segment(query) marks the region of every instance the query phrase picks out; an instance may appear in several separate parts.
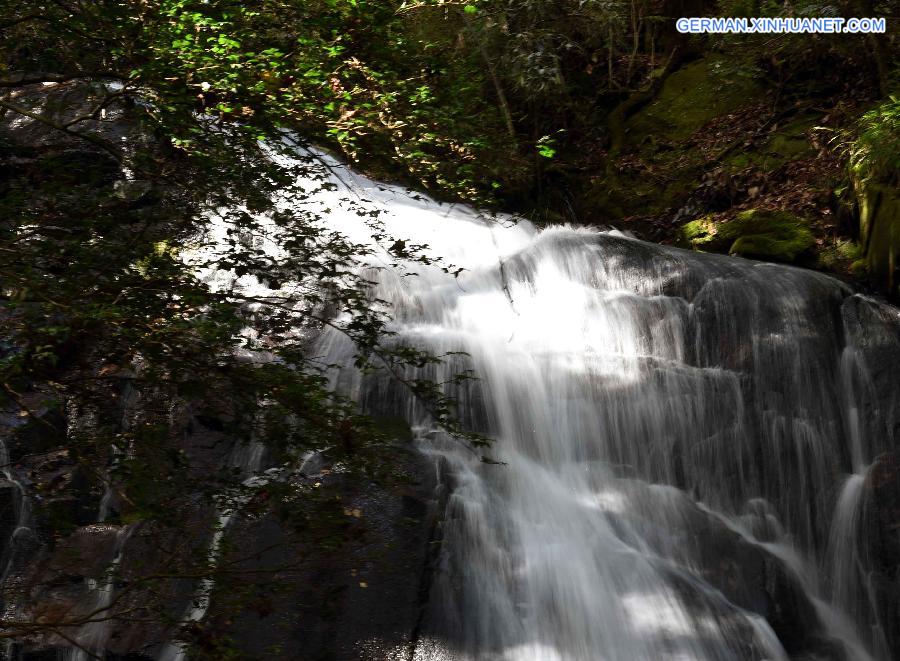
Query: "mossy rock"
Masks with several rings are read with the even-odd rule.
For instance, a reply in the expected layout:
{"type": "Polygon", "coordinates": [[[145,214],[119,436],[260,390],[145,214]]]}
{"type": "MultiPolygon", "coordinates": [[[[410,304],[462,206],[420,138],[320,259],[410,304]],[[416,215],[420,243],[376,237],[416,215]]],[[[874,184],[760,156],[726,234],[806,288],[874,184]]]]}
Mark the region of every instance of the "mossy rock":
{"type": "Polygon", "coordinates": [[[807,221],[788,212],[778,211],[748,210],[741,213],[731,221],[718,221],[709,216],[688,222],[680,228],[679,239],[682,246],[701,251],[725,253],[779,262],[793,263],[802,255],[812,250],[815,244],[815,239],[807,221]]]}
{"type": "Polygon", "coordinates": [[[637,145],[649,138],[672,142],[684,140],[712,119],[736,110],[758,96],[762,90],[761,84],[751,75],[736,75],[735,65],[724,57],[712,56],[687,64],[667,78],[655,100],[633,116],[627,125],[627,139],[630,144],[637,145]]]}
{"type": "Polygon", "coordinates": [[[865,262],[862,258],[861,246],[855,241],[847,239],[841,239],[833,242],[818,254],[818,268],[829,271],[846,271],[853,275],[862,275],[865,271],[865,262]]]}
{"type": "Polygon", "coordinates": [[[576,211],[578,216],[592,222],[604,223],[631,216],[647,216],[669,212],[679,207],[696,187],[697,169],[689,166],[667,169],[668,180],[659,181],[641,172],[609,172],[600,180],[583,179],[572,183],[576,196],[576,211]]]}

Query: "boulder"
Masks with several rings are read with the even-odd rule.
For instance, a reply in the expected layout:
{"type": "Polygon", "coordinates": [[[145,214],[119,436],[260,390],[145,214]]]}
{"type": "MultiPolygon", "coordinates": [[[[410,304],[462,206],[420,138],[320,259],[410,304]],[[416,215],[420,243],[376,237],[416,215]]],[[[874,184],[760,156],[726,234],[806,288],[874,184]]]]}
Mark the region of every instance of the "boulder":
{"type": "Polygon", "coordinates": [[[779,211],[749,210],[738,214],[734,220],[720,222],[708,216],[684,224],[680,231],[681,244],[696,250],[725,253],[779,262],[792,263],[815,246],[815,241],[808,222],[788,212],[779,211]]]}

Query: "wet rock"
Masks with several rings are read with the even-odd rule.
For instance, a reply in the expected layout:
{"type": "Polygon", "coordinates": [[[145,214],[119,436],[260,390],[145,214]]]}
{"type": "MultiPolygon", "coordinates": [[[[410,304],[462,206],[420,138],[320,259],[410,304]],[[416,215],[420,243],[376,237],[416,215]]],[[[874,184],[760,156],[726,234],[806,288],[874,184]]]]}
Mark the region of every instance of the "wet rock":
{"type": "Polygon", "coordinates": [[[100,580],[113,558],[116,537],[121,527],[103,524],[93,524],[76,529],[73,533],[58,541],[53,551],[35,568],[43,577],[37,583],[60,583],[70,581],[71,577],[100,580]]]}
{"type": "Polygon", "coordinates": [[[878,458],[869,471],[867,485],[871,497],[867,528],[870,532],[869,542],[876,574],[874,582],[879,602],[878,606],[880,618],[885,627],[885,633],[890,649],[900,649],[900,573],[900,457],[895,453],[885,453],[878,458]]]}
{"type": "Polygon", "coordinates": [[[857,405],[861,408],[860,421],[865,442],[871,446],[867,457],[872,458],[884,452],[895,452],[900,438],[900,381],[897,377],[900,360],[900,314],[897,309],[876,299],[860,295],[854,295],[845,300],[840,311],[846,337],[844,342],[858,354],[860,374],[856,375],[857,405]]]}
{"type": "MultiPolygon", "coordinates": [[[[21,89],[16,99],[17,104],[61,124],[89,113],[109,91],[103,83],[88,84],[72,82],[50,85],[39,84],[21,89]]],[[[79,147],[86,145],[85,141],[57,130],[47,124],[19,114],[7,112],[0,119],[0,135],[15,145],[27,146],[31,150],[56,149],[62,146],[79,147]]],[[[118,142],[133,136],[134,126],[122,120],[128,110],[122,103],[113,103],[108,105],[104,116],[79,123],[78,127],[111,142],[118,142]]]]}
{"type": "MultiPolygon", "coordinates": [[[[818,652],[835,647],[799,579],[785,563],[754,537],[740,533],[724,519],[699,507],[681,491],[668,487],[654,486],[646,487],[636,481],[628,488],[633,502],[638,502],[646,526],[640,530],[643,536],[657,545],[661,556],[676,554],[682,564],[700,575],[706,583],[719,591],[730,607],[752,612],[766,619],[787,652],[792,655],[818,652]]],[[[742,525],[772,530],[771,509],[758,502],[751,503],[742,525]]],[[[695,582],[681,581],[682,588],[689,594],[697,589],[695,582]]],[[[823,658],[839,660],[840,656],[831,655],[823,658]]],[[[697,598],[689,597],[688,603],[697,598]]]]}

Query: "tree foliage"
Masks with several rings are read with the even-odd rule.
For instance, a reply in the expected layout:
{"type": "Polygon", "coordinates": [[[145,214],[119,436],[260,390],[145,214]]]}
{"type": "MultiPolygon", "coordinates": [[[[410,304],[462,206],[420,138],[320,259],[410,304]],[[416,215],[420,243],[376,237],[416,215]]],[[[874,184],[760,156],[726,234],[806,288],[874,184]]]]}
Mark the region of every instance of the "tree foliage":
{"type": "Polygon", "coordinates": [[[850,139],[847,144],[849,163],[852,173],[859,179],[864,181],[871,179],[877,182],[900,184],[900,97],[892,96],[888,100],[865,113],[860,119],[858,123],[855,139],[850,139]]]}
{"type": "MultiPolygon", "coordinates": [[[[404,366],[432,364],[442,359],[394,343],[389,330],[390,310],[371,298],[371,284],[359,266],[371,250],[322,225],[301,203],[310,194],[297,179],[326,181],[327,167],[288,136],[299,134],[332,146],[351,157],[388,151],[406,180],[478,198],[491,189],[474,179],[477,154],[496,147],[492,139],[466,133],[475,124],[466,114],[492,115],[479,99],[434,90],[432,84],[443,72],[429,69],[384,2],[264,2],[96,1],[0,2],[3,66],[0,72],[0,116],[7,130],[0,196],[0,299],[2,408],[19,422],[10,439],[15,461],[62,447],[82,492],[94,503],[104,491],[115,494],[121,521],[147,528],[189,529],[199,510],[246,490],[248,477],[227,464],[218,471],[184,453],[179,407],[209,418],[234,438],[266,444],[274,462],[297,466],[307,451],[326,449],[332,461],[371,480],[398,479],[392,438],[329,388],[326,368],[310,350],[309,336],[328,325],[354,342],[360,369],[389,371],[429,407],[436,421],[476,446],[484,440],[456,428],[444,384],[404,379],[404,366]],[[198,274],[214,269],[268,284],[265,295],[230,285],[213,287],[198,274]],[[227,251],[203,254],[204,231],[212,220],[227,228],[227,251]],[[276,229],[278,256],[265,248],[276,229]],[[183,259],[189,253],[205,255],[203,263],[183,259]],[[140,398],[139,412],[123,400],[140,398]],[[245,358],[266,353],[266,361],[245,358]]],[[[3,621],[3,636],[18,638],[50,632],[66,640],[82,627],[110,619],[148,618],[166,622],[171,575],[133,579],[130,587],[147,595],[139,613],[112,604],[99,613],[36,613],[25,608],[3,621]]],[[[334,506],[334,495],[301,483],[288,490],[262,480],[251,489],[272,498],[272,508],[297,525],[309,525],[306,510],[276,505],[296,501],[297,490],[334,506]]],[[[420,250],[384,233],[375,213],[360,202],[359,212],[396,260],[431,262],[420,250]]],[[[188,576],[221,575],[203,551],[189,549],[178,571],[188,576]]],[[[62,539],[73,521],[53,515],[49,504],[39,508],[41,534],[62,539]]],[[[259,499],[245,493],[231,502],[251,508],[259,499]]],[[[23,595],[6,590],[4,603],[22,606],[23,595]]]]}

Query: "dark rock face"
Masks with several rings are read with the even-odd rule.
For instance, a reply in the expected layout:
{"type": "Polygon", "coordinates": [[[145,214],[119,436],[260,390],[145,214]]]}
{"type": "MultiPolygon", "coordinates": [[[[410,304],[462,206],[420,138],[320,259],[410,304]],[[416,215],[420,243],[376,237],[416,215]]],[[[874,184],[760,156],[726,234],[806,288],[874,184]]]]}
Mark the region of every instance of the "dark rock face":
{"type": "Polygon", "coordinates": [[[847,340],[857,347],[868,374],[867,383],[858,384],[865,394],[861,419],[865,426],[867,442],[875,444],[869,450],[871,456],[876,456],[882,452],[895,451],[900,440],[900,382],[897,371],[900,360],[900,316],[895,308],[868,297],[855,296],[846,300],[841,311],[847,340]]]}
{"type": "Polygon", "coordinates": [[[900,600],[896,599],[900,591],[900,457],[895,453],[886,453],[879,457],[870,470],[867,483],[870,499],[868,523],[870,551],[872,555],[881,619],[885,626],[885,634],[891,649],[897,649],[900,644],[900,600]]]}
{"type": "MultiPolygon", "coordinates": [[[[84,115],[94,108],[92,103],[100,91],[93,85],[71,83],[46,86],[40,84],[24,88],[17,97],[17,103],[59,124],[63,124],[76,117],[84,115]]],[[[47,148],[57,149],[64,145],[84,145],[85,141],[71,135],[67,135],[49,125],[28,117],[6,112],[0,125],[15,142],[38,149],[47,148]]],[[[91,119],[80,125],[89,130],[99,132],[105,139],[114,140],[128,137],[134,127],[122,121],[122,114],[114,108],[103,120],[91,119]]]]}
{"type": "MultiPolygon", "coordinates": [[[[317,529],[299,528],[270,514],[236,524],[230,538],[236,543],[231,555],[238,561],[238,581],[248,590],[247,602],[234,619],[212,616],[209,627],[212,632],[222,631],[235,640],[244,659],[306,659],[310,661],[381,661],[407,658],[416,635],[427,590],[427,574],[438,504],[435,498],[434,469],[426,458],[411,448],[400,463],[417,481],[393,488],[357,483],[331,471],[328,464],[304,478],[340,500],[315,505],[317,529]],[[274,580],[279,586],[268,592],[264,586],[274,580]],[[323,524],[331,511],[332,525],[323,524]]],[[[217,599],[228,601],[229,595],[215,593],[213,611],[217,599]]]]}
{"type": "MultiPolygon", "coordinates": [[[[387,487],[346,475],[325,456],[311,461],[306,474],[288,478],[300,486],[318,483],[326,498],[298,508],[310,516],[298,522],[295,513],[270,511],[263,502],[257,515],[232,522],[223,541],[223,576],[212,593],[209,612],[200,624],[188,626],[179,637],[195,645],[201,658],[219,658],[223,640],[236,647],[245,659],[365,659],[377,661],[406,653],[416,633],[427,588],[427,569],[436,512],[434,469],[429,461],[410,445],[406,426],[398,468],[414,479],[387,487]]],[[[33,529],[21,542],[3,543],[24,561],[15,565],[13,580],[6,582],[8,602],[23,604],[26,617],[83,618],[98,606],[99,588],[115,568],[116,612],[136,612],[112,623],[105,644],[109,659],[137,661],[157,657],[162,647],[177,634],[169,624],[181,621],[198,589],[196,562],[206,560],[216,514],[198,497],[188,525],[178,529],[134,523],[124,526],[133,507],[113,491],[104,498],[109,523],[95,523],[101,510],[101,493],[96,482],[74,489],[83,478],[65,447],[34,454],[30,449],[45,449],[47,438],[18,423],[5,434],[16,450],[18,468],[34,510],[33,529]],[[152,582],[149,592],[127,587],[154,575],[166,577],[152,582]]],[[[153,419],[154,411],[165,411],[192,469],[206,474],[226,464],[240,442],[227,433],[229,411],[219,402],[194,403],[200,415],[194,415],[191,407],[155,392],[135,392],[130,384],[112,382],[104,408],[69,406],[58,421],[64,429],[84,429],[100,419],[129,425],[153,419]]],[[[57,635],[33,638],[16,647],[16,660],[56,659],[67,643],[57,635]]],[[[17,522],[18,485],[4,480],[0,484],[0,533],[8,541],[17,522]]]]}
{"type": "Polygon", "coordinates": [[[18,493],[18,489],[14,483],[3,478],[0,482],[0,539],[7,540],[11,537],[15,528],[17,519],[16,512],[18,493]]]}
{"type": "Polygon", "coordinates": [[[632,494],[632,498],[641,502],[642,518],[647,524],[638,530],[645,539],[652,540],[660,556],[671,555],[674,539],[687,567],[692,562],[704,581],[719,591],[722,595],[709,595],[699,591],[695,581],[683,579],[675,582],[680,584],[688,603],[725,599],[732,609],[755,613],[767,621],[787,652],[792,655],[814,654],[826,659],[842,659],[839,643],[824,628],[805,588],[784,561],[758,540],[765,540],[773,518],[771,508],[764,502],[757,502],[743,517],[744,523],[753,534],[753,539],[729,527],[723,520],[699,507],[683,492],[670,488],[657,488],[642,495],[639,486],[632,494]]]}
{"type": "Polygon", "coordinates": [[[868,454],[876,457],[868,472],[866,483],[866,506],[863,544],[867,547],[873,573],[871,579],[877,599],[877,608],[889,649],[900,649],[900,527],[900,459],[897,452],[897,444],[900,439],[900,381],[897,370],[900,363],[900,317],[895,309],[869,298],[855,297],[846,301],[842,310],[847,336],[859,349],[860,359],[868,368],[868,378],[854,385],[865,393],[860,419],[863,442],[868,445],[868,454]]]}

